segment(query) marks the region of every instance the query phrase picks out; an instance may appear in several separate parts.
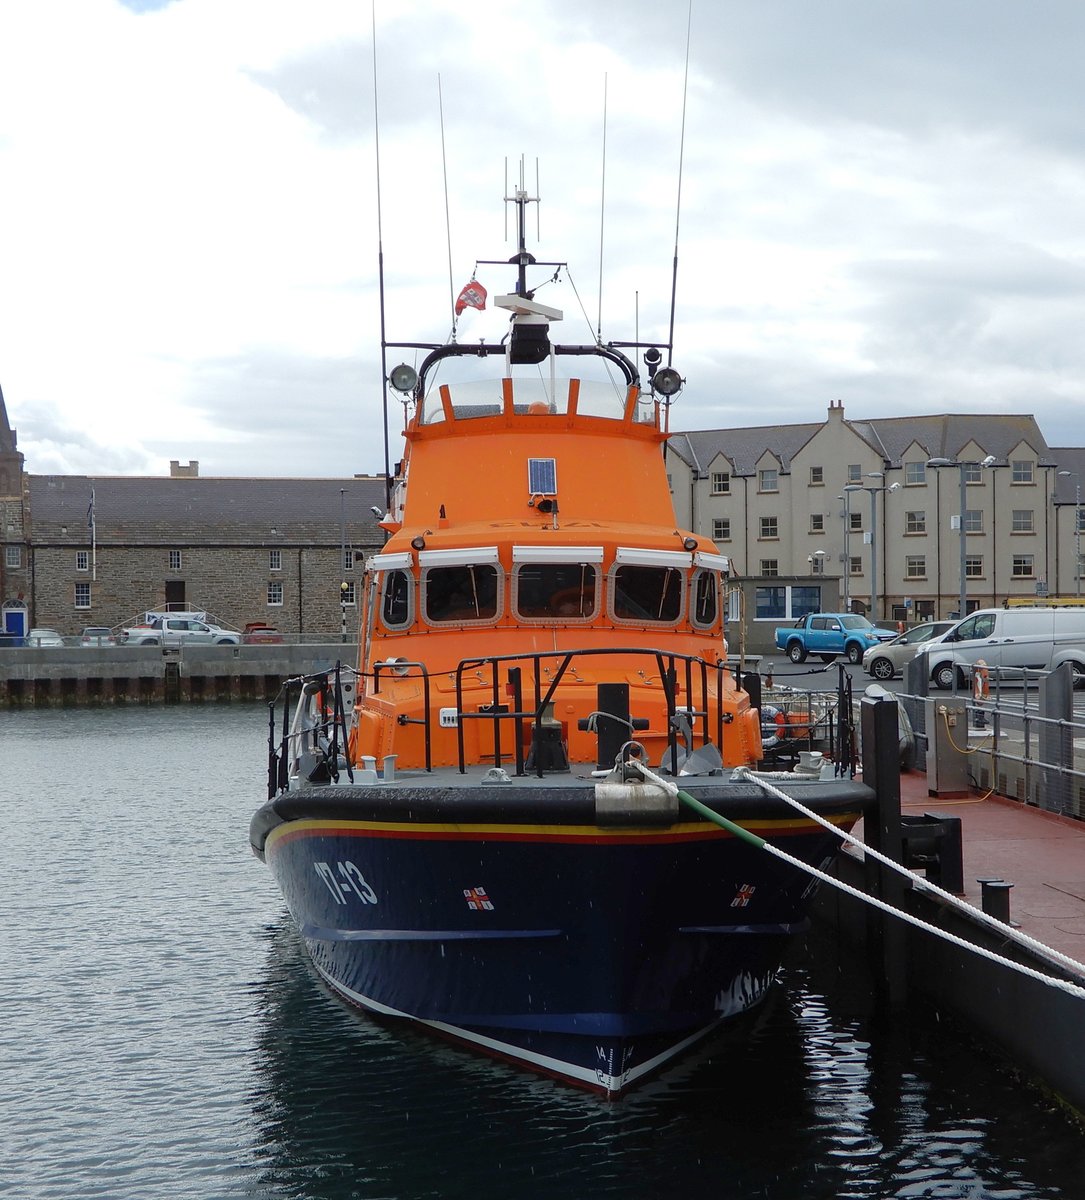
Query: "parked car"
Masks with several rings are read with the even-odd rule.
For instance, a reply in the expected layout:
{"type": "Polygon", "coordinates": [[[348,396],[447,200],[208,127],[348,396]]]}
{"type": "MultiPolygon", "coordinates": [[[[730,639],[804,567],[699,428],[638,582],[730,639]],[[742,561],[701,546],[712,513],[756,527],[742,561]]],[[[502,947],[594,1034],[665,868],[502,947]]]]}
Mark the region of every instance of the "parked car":
{"type": "Polygon", "coordinates": [[[172,647],[193,644],[239,645],[242,636],[234,631],[211,625],[204,621],[168,614],[148,614],[154,617],[153,623],[129,627],[121,630],[120,639],[122,643],[142,645],[157,645],[172,647]]]}
{"type": "Polygon", "coordinates": [[[878,680],[886,681],[903,672],[904,667],[914,656],[919,644],[932,640],[952,628],[954,623],[950,621],[932,621],[919,624],[901,634],[890,643],[869,648],[863,655],[862,666],[869,675],[878,680]]]}
{"type": "Polygon", "coordinates": [[[52,648],[63,647],[65,643],[62,637],[57,631],[46,628],[32,628],[26,636],[26,642],[27,646],[39,648],[52,648]]]}
{"type": "Polygon", "coordinates": [[[827,662],[842,654],[850,663],[859,664],[866,650],[872,646],[893,640],[895,635],[892,631],[876,627],[864,616],[847,613],[809,613],[790,625],[778,627],[775,631],[775,646],[784,651],[793,664],[803,663],[809,654],[815,654],[827,662]]]}
{"type": "Polygon", "coordinates": [[[1070,663],[1075,687],[1085,686],[1085,610],[1076,606],[1062,608],[1025,605],[1011,608],[978,610],[953,625],[950,630],[923,649],[927,653],[931,680],[939,689],[968,686],[973,666],[980,660],[994,674],[1002,671],[1005,677],[1020,676],[1023,671],[1050,671],[1065,663],[1070,663]]]}
{"type": "Polygon", "coordinates": [[[242,631],[241,642],[247,644],[281,644],[285,640],[283,634],[274,627],[262,622],[248,622],[242,631]]]}
{"type": "Polygon", "coordinates": [[[118,641],[111,628],[102,626],[89,626],[83,628],[80,639],[80,645],[84,647],[98,647],[115,645],[118,641]]]}

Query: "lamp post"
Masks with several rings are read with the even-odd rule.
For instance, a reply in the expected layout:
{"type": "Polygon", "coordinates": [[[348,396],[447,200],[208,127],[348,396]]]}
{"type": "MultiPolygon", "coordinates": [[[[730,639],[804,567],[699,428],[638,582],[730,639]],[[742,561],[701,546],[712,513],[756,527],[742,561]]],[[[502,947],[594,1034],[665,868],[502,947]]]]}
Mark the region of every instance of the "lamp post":
{"type": "MultiPolygon", "coordinates": [[[[878,619],[879,596],[878,587],[877,532],[877,494],[883,492],[893,492],[899,490],[901,484],[896,482],[888,487],[881,485],[850,484],[845,487],[845,493],[863,490],[870,494],[870,507],[871,525],[870,534],[871,556],[871,613],[870,618],[872,622],[878,619]]],[[[865,477],[880,480],[885,478],[882,472],[876,471],[865,473],[865,477]]]]}
{"type": "Polygon", "coordinates": [[[1081,594],[1081,550],[1080,546],[1081,528],[1081,488],[1080,473],[1067,470],[1061,470],[1056,473],[1064,477],[1073,477],[1075,481],[1075,519],[1074,523],[1075,539],[1075,562],[1074,569],[1076,585],[1075,593],[1079,598],[1081,594]]]}
{"type": "Polygon", "coordinates": [[[960,585],[959,598],[959,620],[966,616],[967,593],[966,530],[967,490],[967,472],[969,467],[992,467],[996,458],[989,454],[982,462],[964,461],[942,457],[933,457],[927,460],[926,466],[931,468],[954,467],[959,470],[960,490],[960,508],[958,520],[960,585]]]}
{"type": "Polygon", "coordinates": [[[850,562],[849,549],[850,527],[850,502],[851,486],[845,486],[843,494],[837,498],[844,501],[843,524],[843,612],[850,612],[850,562]]]}

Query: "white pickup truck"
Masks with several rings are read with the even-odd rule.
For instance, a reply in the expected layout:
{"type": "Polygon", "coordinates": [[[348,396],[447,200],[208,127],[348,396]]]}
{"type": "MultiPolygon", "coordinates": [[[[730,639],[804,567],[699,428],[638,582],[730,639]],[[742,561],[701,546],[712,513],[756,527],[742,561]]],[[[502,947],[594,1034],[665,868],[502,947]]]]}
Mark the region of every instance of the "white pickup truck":
{"type": "Polygon", "coordinates": [[[161,613],[147,612],[143,623],[123,629],[117,638],[122,644],[153,645],[172,647],[194,644],[239,645],[242,637],[238,632],[221,628],[200,618],[205,614],[183,613],[161,613]]]}

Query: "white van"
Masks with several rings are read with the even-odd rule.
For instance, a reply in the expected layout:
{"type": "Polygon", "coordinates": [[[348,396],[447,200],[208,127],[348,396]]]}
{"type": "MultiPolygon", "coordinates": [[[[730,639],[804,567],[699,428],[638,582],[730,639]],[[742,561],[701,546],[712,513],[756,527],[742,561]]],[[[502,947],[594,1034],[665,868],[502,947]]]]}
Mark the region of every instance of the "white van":
{"type": "Polygon", "coordinates": [[[938,688],[949,689],[955,684],[966,686],[974,664],[982,658],[993,674],[1001,668],[1010,676],[1023,669],[1051,670],[1065,662],[1071,663],[1075,687],[1085,685],[1085,608],[1022,607],[978,610],[956,624],[938,639],[917,648],[917,653],[926,653],[931,680],[938,688]]]}

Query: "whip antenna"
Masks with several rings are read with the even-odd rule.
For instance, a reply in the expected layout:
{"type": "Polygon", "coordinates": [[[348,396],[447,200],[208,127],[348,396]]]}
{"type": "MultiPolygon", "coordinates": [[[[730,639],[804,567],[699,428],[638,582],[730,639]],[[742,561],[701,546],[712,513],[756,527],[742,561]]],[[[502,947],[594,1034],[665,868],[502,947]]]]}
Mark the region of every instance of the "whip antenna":
{"type": "Polygon", "coordinates": [[[692,0],[689,0],[687,19],[687,36],[683,91],[676,212],[675,242],[672,275],[672,285],[667,364],[671,366],[673,350],[678,262],[678,245],[681,203],[682,178],[684,155],[684,144],[688,87],[690,44],[692,17],[692,0]]]}
{"type": "Polygon", "coordinates": [[[605,202],[606,154],[607,116],[607,73],[604,77],[603,110],[602,173],[601,180],[599,260],[598,308],[596,338],[598,344],[601,344],[601,316],[603,292],[603,258],[604,236],[605,202]]]}
{"type": "Polygon", "coordinates": [[[378,265],[382,390],[384,465],[386,505],[386,513],[391,512],[391,501],[392,485],[390,469],[390,456],[388,414],[388,383],[383,245],[378,104],[375,0],[371,0],[373,77],[374,142],[376,167],[376,197],[378,244],[378,265]]]}
{"type": "Polygon", "coordinates": [[[442,162],[445,208],[447,252],[448,256],[449,289],[450,305],[452,316],[452,340],[456,341],[456,315],[452,258],[451,232],[449,209],[447,166],[445,142],[445,133],[443,113],[443,96],[440,73],[438,76],[438,83],[442,162]]]}

